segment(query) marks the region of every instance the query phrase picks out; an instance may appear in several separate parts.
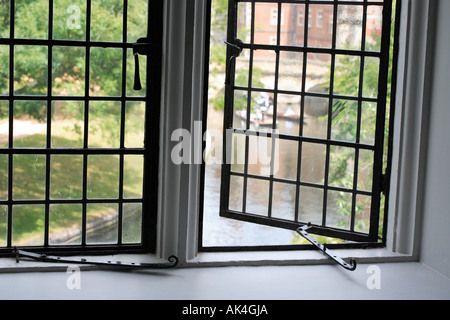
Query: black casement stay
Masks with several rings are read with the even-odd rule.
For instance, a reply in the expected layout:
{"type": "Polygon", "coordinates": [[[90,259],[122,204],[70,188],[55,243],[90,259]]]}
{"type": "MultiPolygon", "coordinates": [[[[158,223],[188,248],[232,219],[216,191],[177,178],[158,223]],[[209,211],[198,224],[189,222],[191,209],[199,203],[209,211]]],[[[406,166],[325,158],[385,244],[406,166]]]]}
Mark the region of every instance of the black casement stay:
{"type": "Polygon", "coordinates": [[[339,1],[302,1],[296,2],[279,0],[275,1],[230,0],[228,11],[227,50],[224,113],[224,136],[234,135],[242,137],[244,163],[233,167],[231,156],[226,152],[232,149],[224,138],[220,209],[220,216],[237,220],[296,231],[310,242],[348,270],[356,269],[356,262],[347,263],[330,252],[327,247],[310,237],[308,233],[345,240],[346,244],[378,245],[381,241],[379,236],[381,195],[386,188],[387,180],[383,172],[383,161],[385,130],[392,8],[392,0],[343,3],[339,1]],[[257,137],[262,134],[261,127],[253,124],[250,116],[257,107],[256,96],[263,94],[271,97],[272,120],[264,123],[265,128],[276,130],[280,119],[277,110],[281,108],[280,95],[298,97],[300,113],[298,121],[299,131],[295,134],[271,131],[263,135],[274,144],[280,142],[296,143],[297,177],[289,179],[273,175],[273,159],[269,174],[259,174],[249,170],[249,157],[252,151],[250,137],[257,137]],[[343,7],[351,7],[361,13],[361,30],[360,48],[344,48],[337,45],[343,17],[338,17],[343,7]],[[311,99],[320,99],[328,101],[327,126],[326,136],[316,137],[304,134],[305,120],[305,102],[311,99]],[[301,147],[306,144],[325,149],[325,170],[323,181],[313,182],[302,179],[300,175],[303,158],[301,147]],[[357,110],[356,138],[352,141],[331,136],[336,107],[342,101],[346,101],[346,106],[353,104],[357,110]],[[349,180],[353,180],[353,186],[338,186],[329,181],[334,149],[341,148],[354,152],[354,164],[349,180]],[[330,11],[330,43],[328,47],[317,45],[311,30],[315,26],[308,21],[313,15],[307,13],[319,6],[330,11]],[[318,56],[330,58],[327,88],[323,91],[308,91],[305,84],[309,65],[317,62],[318,56]],[[357,93],[337,92],[333,87],[339,79],[339,59],[355,59],[360,63],[354,79],[358,86],[357,93]],[[292,5],[303,11],[301,27],[311,25],[301,29],[302,43],[282,43],[280,35],[288,29],[287,20],[281,20],[289,14],[281,11],[292,5]],[[282,57],[300,57],[297,64],[301,66],[301,86],[294,90],[282,88],[279,83],[282,57]],[[298,213],[302,203],[299,195],[302,188],[309,188],[323,194],[322,211],[312,223],[298,213]],[[272,208],[275,198],[281,196],[275,192],[275,184],[288,186],[291,190],[295,188],[295,211],[290,218],[280,217],[272,208]],[[351,209],[349,221],[344,227],[331,223],[330,213],[333,209],[330,198],[331,194],[342,193],[348,196],[351,209]],[[369,11],[375,6],[381,13],[380,47],[374,51],[371,47],[365,31],[369,23],[369,11]],[[371,60],[379,61],[377,95],[370,97],[364,96],[365,66],[371,60]],[[369,190],[362,190],[358,185],[358,160],[362,153],[371,153],[373,161],[370,174],[371,186],[369,190]],[[367,143],[361,139],[361,133],[365,128],[362,118],[363,106],[368,104],[376,106],[376,119],[373,131],[374,143],[367,143]],[[273,66],[271,73],[274,79],[268,87],[257,84],[255,78],[257,63],[263,59],[268,55],[273,66]],[[368,225],[364,231],[355,227],[356,215],[356,203],[358,198],[370,198],[368,225]],[[277,23],[264,29],[265,25],[259,24],[257,14],[264,14],[269,6],[277,15],[277,23]],[[252,210],[248,209],[251,192],[256,193],[251,184],[256,182],[267,187],[260,197],[252,198],[252,210]],[[264,212],[255,212],[255,199],[263,199],[264,212]],[[242,190],[238,203],[231,202],[236,198],[236,180],[242,190]],[[262,39],[261,28],[267,34],[272,31],[272,41],[262,39]],[[237,61],[244,49],[246,55],[239,60],[246,63],[245,69],[240,68],[237,61]],[[244,119],[236,126],[237,114],[244,119]],[[244,72],[246,84],[241,80],[244,72]],[[244,39],[242,33],[244,29],[246,34],[244,39]]]}

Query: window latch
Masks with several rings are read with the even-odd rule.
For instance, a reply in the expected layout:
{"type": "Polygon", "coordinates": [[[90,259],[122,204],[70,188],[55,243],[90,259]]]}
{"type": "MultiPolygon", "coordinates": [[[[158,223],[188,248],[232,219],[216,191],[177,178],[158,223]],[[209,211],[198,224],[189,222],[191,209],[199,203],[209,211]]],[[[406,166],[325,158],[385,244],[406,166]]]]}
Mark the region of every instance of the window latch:
{"type": "Polygon", "coordinates": [[[322,244],[318,241],[311,237],[307,231],[311,228],[312,228],[311,223],[308,223],[308,225],[303,226],[297,229],[297,232],[303,237],[320,250],[326,255],[343,267],[348,270],[350,271],[354,271],[356,269],[357,265],[356,261],[352,258],[349,264],[341,258],[337,256],[333,253],[327,248],[326,244],[322,244]]]}
{"type": "Polygon", "coordinates": [[[231,48],[231,52],[230,57],[228,61],[227,73],[226,77],[225,84],[228,85],[230,84],[231,64],[231,62],[235,59],[242,53],[243,49],[243,44],[242,40],[238,39],[233,39],[234,43],[232,43],[225,41],[224,42],[227,46],[231,48]]]}
{"type": "Polygon", "coordinates": [[[14,246],[13,253],[16,259],[16,263],[19,263],[21,257],[25,257],[37,261],[44,262],[63,263],[80,264],[84,264],[113,267],[130,268],[153,269],[167,269],[176,267],[178,263],[178,258],[175,256],[170,256],[168,259],[168,263],[137,263],[133,262],[113,261],[90,260],[83,258],[77,258],[65,257],[53,256],[20,250],[15,247],[14,246]]]}
{"type": "Polygon", "coordinates": [[[145,38],[139,38],[136,43],[132,44],[134,58],[135,62],[135,73],[133,89],[136,91],[138,91],[142,90],[142,87],[140,78],[139,59],[138,55],[146,55],[146,56],[150,55],[153,45],[148,42],[148,38],[144,37],[145,38]]]}

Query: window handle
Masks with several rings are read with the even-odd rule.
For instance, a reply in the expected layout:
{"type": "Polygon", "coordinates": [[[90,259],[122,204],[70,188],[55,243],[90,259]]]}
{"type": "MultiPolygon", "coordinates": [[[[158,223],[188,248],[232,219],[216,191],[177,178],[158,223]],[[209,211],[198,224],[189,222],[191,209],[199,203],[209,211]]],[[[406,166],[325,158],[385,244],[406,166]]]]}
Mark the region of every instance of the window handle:
{"type": "Polygon", "coordinates": [[[134,58],[135,62],[135,72],[133,90],[138,91],[142,90],[141,79],[140,81],[139,60],[139,55],[150,55],[153,45],[148,42],[148,38],[144,37],[146,38],[139,38],[136,43],[132,44],[134,58]]]}
{"type": "Polygon", "coordinates": [[[235,43],[231,43],[226,41],[224,42],[227,46],[231,48],[231,52],[229,60],[226,62],[228,63],[225,84],[228,85],[230,84],[231,68],[231,62],[235,59],[242,53],[243,49],[243,44],[242,40],[238,39],[234,39],[233,42],[235,43]]]}

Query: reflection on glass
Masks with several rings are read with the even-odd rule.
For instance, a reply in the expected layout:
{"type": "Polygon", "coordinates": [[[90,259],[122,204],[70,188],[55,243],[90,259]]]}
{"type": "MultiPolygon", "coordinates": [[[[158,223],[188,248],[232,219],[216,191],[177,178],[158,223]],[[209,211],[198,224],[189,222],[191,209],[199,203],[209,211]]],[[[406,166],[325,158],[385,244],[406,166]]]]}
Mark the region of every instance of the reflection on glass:
{"type": "Polygon", "coordinates": [[[90,244],[106,244],[117,243],[118,239],[118,205],[114,203],[87,203],[86,243],[90,244]]]}
{"type": "Polygon", "coordinates": [[[288,52],[284,51],[280,53],[279,69],[278,88],[280,90],[296,91],[297,92],[301,91],[302,87],[303,58],[303,53],[299,52],[288,52]]]}
{"type": "Polygon", "coordinates": [[[122,41],[123,25],[123,0],[110,0],[108,1],[92,1],[91,8],[91,41],[120,42],[122,41]]]}
{"type": "Polygon", "coordinates": [[[340,5],[339,4],[338,8],[336,43],[336,49],[348,49],[361,50],[363,9],[362,6],[340,5]]]}
{"type": "Polygon", "coordinates": [[[369,233],[370,227],[370,223],[371,201],[371,197],[360,195],[356,196],[355,219],[355,225],[354,230],[365,233],[369,233]]]}
{"type": "Polygon", "coordinates": [[[328,177],[329,181],[329,185],[331,185],[336,187],[353,188],[354,165],[355,155],[355,149],[337,146],[330,146],[330,165],[328,177]]]}
{"type": "Polygon", "coordinates": [[[41,200],[45,199],[46,163],[46,155],[30,155],[26,154],[20,155],[18,154],[13,156],[13,196],[14,200],[41,200]]]}
{"type": "Polygon", "coordinates": [[[7,232],[8,226],[7,228],[8,218],[8,207],[4,205],[0,205],[0,247],[5,247],[7,244],[7,232]]]}
{"type": "Polygon", "coordinates": [[[82,221],[82,204],[51,204],[49,208],[49,244],[54,245],[62,245],[81,244],[81,237],[82,229],[81,225],[82,221]]]}
{"type": "Polygon", "coordinates": [[[16,45],[14,48],[14,95],[47,95],[48,59],[48,48],[45,46],[21,45],[16,45]]]}
{"type": "Polygon", "coordinates": [[[284,219],[292,221],[295,219],[295,206],[296,184],[289,184],[274,182],[273,185],[272,215],[272,217],[277,218],[284,219]]]}
{"type": "Polygon", "coordinates": [[[85,56],[86,52],[85,48],[79,47],[58,47],[53,47],[52,76],[53,83],[52,88],[52,94],[56,96],[83,96],[85,91],[85,56]]]}
{"type": "Polygon", "coordinates": [[[9,145],[9,102],[0,100],[0,148],[7,148],[9,145]]]}
{"type": "Polygon", "coordinates": [[[327,215],[326,226],[339,228],[344,229],[350,229],[351,212],[352,204],[352,193],[329,190],[328,192],[327,205],[327,215]]]}
{"type": "Polygon", "coordinates": [[[358,108],[358,104],[356,101],[340,100],[335,99],[333,102],[333,115],[331,135],[331,139],[343,141],[356,142],[357,130],[358,108]]]}
{"type": "Polygon", "coordinates": [[[301,182],[308,182],[312,183],[323,184],[325,176],[325,156],[326,146],[321,144],[302,142],[302,158],[300,178],[301,182]]]}
{"type": "MultiPolygon", "coordinates": [[[[9,46],[1,45],[0,46],[0,65],[2,65],[2,68],[0,68],[0,95],[7,95],[9,92],[9,77],[10,79],[9,70],[9,46]]],[[[1,23],[2,19],[0,15],[0,27],[1,29],[1,23]]],[[[0,30],[0,38],[1,36],[2,31],[0,30]]],[[[2,9],[3,8],[0,8],[0,13],[2,9]]],[[[2,103],[1,101],[0,104],[2,103]]]]}
{"type": "Polygon", "coordinates": [[[45,205],[14,205],[12,211],[12,242],[13,246],[41,246],[44,244],[45,212],[45,205]]]}
{"type": "Polygon", "coordinates": [[[122,222],[122,243],[140,243],[142,240],[142,203],[123,203],[122,222]]]}
{"type": "Polygon", "coordinates": [[[92,47],[90,50],[90,84],[89,91],[91,96],[120,96],[122,92],[121,86],[122,74],[122,48],[104,48],[92,47]]]}
{"type": "Polygon", "coordinates": [[[88,155],[87,182],[87,197],[90,199],[117,199],[119,191],[119,156],[115,155],[88,155]]]}
{"type": "Polygon", "coordinates": [[[110,148],[119,148],[120,144],[120,129],[121,107],[121,101],[91,101],[89,105],[89,133],[88,135],[89,147],[110,148]]]}
{"type": "Polygon", "coordinates": [[[127,26],[127,42],[136,42],[140,38],[146,35],[147,33],[148,9],[148,0],[128,0],[127,26]]]}
{"type": "Polygon", "coordinates": [[[247,193],[246,212],[255,214],[259,215],[268,216],[269,192],[269,181],[258,179],[247,178],[247,193]]]}
{"type": "Polygon", "coordinates": [[[296,181],[297,177],[297,169],[298,147],[298,142],[290,140],[278,139],[277,142],[279,144],[278,147],[279,152],[275,159],[279,164],[275,166],[279,169],[274,174],[275,178],[280,178],[292,180],[296,181]]]}
{"type": "Polygon", "coordinates": [[[82,179],[83,157],[82,155],[51,155],[50,182],[50,197],[53,199],[82,199],[82,179]]]}
{"type": "Polygon", "coordinates": [[[323,189],[318,188],[314,188],[303,186],[301,186],[299,192],[299,221],[304,222],[310,222],[313,224],[320,225],[322,224],[323,208],[323,201],[324,193],[323,189]]]}
{"type": "Polygon", "coordinates": [[[124,155],[124,170],[123,193],[123,197],[127,199],[134,198],[142,198],[143,186],[144,164],[144,157],[141,155],[124,155]]]}
{"type": "Polygon", "coordinates": [[[14,102],[14,117],[13,122],[14,132],[13,130],[14,147],[46,148],[46,144],[47,124],[46,125],[47,111],[46,101],[20,101],[18,100],[14,102]]]}
{"type": "Polygon", "coordinates": [[[240,211],[244,210],[243,209],[243,184],[244,178],[231,175],[230,179],[230,183],[229,204],[229,210],[240,211]]]}
{"type": "Polygon", "coordinates": [[[64,40],[86,40],[86,0],[60,0],[53,2],[53,39],[64,40]]]}
{"type": "MultiPolygon", "coordinates": [[[[16,0],[15,3],[14,34],[15,38],[22,39],[48,39],[48,29],[49,1],[38,1],[16,0]]],[[[6,1],[2,1],[2,5],[6,1]]]]}
{"type": "Polygon", "coordinates": [[[51,146],[54,148],[78,148],[83,147],[84,129],[84,101],[61,101],[52,101],[51,137],[51,146]]]}
{"type": "Polygon", "coordinates": [[[9,164],[8,155],[6,155],[2,154],[1,156],[0,154],[0,200],[7,200],[8,198],[8,183],[9,179],[8,176],[8,172],[9,164]]]}
{"type": "Polygon", "coordinates": [[[124,143],[126,148],[144,148],[145,121],[145,112],[146,108],[144,102],[126,102],[125,117],[125,132],[124,143]]]}

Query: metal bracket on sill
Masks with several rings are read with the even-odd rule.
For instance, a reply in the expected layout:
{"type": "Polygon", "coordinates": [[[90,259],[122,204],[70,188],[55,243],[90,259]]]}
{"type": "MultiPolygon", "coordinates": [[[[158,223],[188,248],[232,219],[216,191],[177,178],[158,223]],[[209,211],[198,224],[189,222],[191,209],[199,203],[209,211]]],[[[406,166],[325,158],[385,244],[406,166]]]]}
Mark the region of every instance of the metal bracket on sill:
{"type": "Polygon", "coordinates": [[[357,265],[356,261],[353,259],[350,260],[350,264],[346,262],[341,258],[332,253],[326,246],[326,244],[322,244],[309,235],[307,231],[309,229],[312,227],[310,223],[309,224],[301,227],[297,229],[297,232],[320,250],[326,255],[343,267],[348,270],[350,271],[354,271],[356,269],[357,265]]]}
{"type": "Polygon", "coordinates": [[[167,269],[176,267],[178,263],[178,258],[175,256],[170,256],[168,259],[169,263],[136,263],[132,262],[112,261],[97,261],[89,260],[82,258],[69,258],[36,253],[20,250],[14,247],[13,252],[16,259],[16,263],[19,263],[21,257],[29,258],[37,261],[44,262],[68,263],[79,264],[84,264],[104,266],[117,267],[131,268],[152,269],[167,269]]]}

